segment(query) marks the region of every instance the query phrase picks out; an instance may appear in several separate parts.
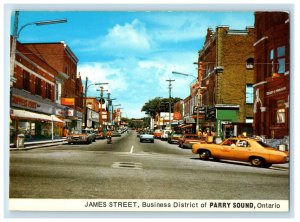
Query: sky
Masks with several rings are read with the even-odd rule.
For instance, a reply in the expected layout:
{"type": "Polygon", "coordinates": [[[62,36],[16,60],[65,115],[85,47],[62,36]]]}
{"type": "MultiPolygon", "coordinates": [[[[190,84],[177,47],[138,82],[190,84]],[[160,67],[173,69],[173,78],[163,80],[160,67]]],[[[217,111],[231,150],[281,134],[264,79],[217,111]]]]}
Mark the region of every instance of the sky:
{"type": "MultiPolygon", "coordinates": [[[[104,86],[111,94],[111,98],[116,98],[112,104],[121,104],[123,116],[130,118],[140,118],[146,115],[140,110],[146,102],[157,97],[169,98],[168,79],[173,79],[171,95],[175,97],[186,98],[189,94],[189,86],[195,77],[190,76],[173,75],[172,71],[184,73],[197,76],[197,65],[193,64],[198,58],[198,52],[203,46],[208,27],[214,29],[221,25],[226,25],[233,29],[244,29],[248,26],[254,26],[254,13],[250,11],[233,11],[229,12],[215,11],[20,11],[19,18],[19,29],[22,25],[32,22],[66,18],[69,22],[60,24],[41,26],[30,25],[23,29],[18,39],[21,43],[38,42],[57,42],[64,41],[79,59],[76,70],[80,73],[84,84],[87,75],[89,84],[100,82],[110,83],[104,86]]],[[[88,89],[87,96],[99,96],[98,86],[91,85],[88,89]]],[[[12,13],[11,20],[11,28],[13,25],[14,17],[12,13]]]]}

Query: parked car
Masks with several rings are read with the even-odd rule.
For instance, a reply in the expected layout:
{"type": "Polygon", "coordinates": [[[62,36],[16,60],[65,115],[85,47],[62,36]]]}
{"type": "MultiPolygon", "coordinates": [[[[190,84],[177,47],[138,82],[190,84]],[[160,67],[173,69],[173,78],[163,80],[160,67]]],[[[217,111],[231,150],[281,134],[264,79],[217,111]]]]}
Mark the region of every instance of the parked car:
{"type": "Polygon", "coordinates": [[[272,166],[272,164],[281,164],[289,162],[289,155],[287,151],[280,151],[261,141],[260,140],[243,137],[237,137],[224,140],[221,144],[194,144],[191,151],[195,154],[198,154],[200,159],[205,160],[210,158],[219,159],[223,159],[239,161],[246,162],[250,162],[253,166],[258,167],[265,167],[267,168],[272,166]]]}
{"type": "Polygon", "coordinates": [[[90,143],[94,140],[93,139],[92,135],[87,132],[88,131],[82,130],[73,130],[69,135],[68,133],[67,140],[68,144],[75,143],[90,143]]]}
{"type": "Polygon", "coordinates": [[[168,138],[168,143],[173,143],[178,144],[178,142],[179,138],[180,138],[184,135],[181,133],[171,133],[168,138]]]}
{"type": "Polygon", "coordinates": [[[147,141],[153,143],[154,143],[154,135],[149,132],[145,132],[141,134],[140,135],[140,142],[144,142],[147,141]]]}
{"type": "Polygon", "coordinates": [[[159,138],[160,140],[162,133],[162,131],[160,129],[156,129],[154,132],[154,138],[159,138]]]}
{"type": "Polygon", "coordinates": [[[205,139],[204,141],[201,137],[200,139],[196,134],[185,134],[180,138],[178,140],[179,147],[184,148],[192,148],[192,145],[198,143],[205,143],[205,139]]]}
{"type": "Polygon", "coordinates": [[[171,130],[162,130],[161,139],[164,140],[168,140],[169,134],[173,131],[171,130]]]}
{"type": "Polygon", "coordinates": [[[93,143],[94,141],[95,143],[96,138],[96,134],[94,130],[92,129],[83,129],[82,132],[85,132],[91,135],[93,143]]]}

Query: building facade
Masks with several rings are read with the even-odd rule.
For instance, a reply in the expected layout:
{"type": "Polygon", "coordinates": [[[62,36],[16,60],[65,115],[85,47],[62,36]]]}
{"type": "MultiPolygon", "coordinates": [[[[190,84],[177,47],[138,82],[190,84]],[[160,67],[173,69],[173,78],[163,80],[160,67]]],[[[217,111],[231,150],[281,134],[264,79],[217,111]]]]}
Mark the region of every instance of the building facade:
{"type": "Polygon", "coordinates": [[[254,106],[253,110],[254,114],[254,123],[253,121],[254,134],[271,138],[279,139],[289,135],[289,97],[290,57],[290,29],[289,14],[286,12],[255,12],[255,28],[254,57],[255,61],[254,74],[254,106]]]}
{"type": "Polygon", "coordinates": [[[65,125],[69,130],[82,128],[83,94],[83,88],[80,74],[77,74],[77,67],[78,59],[69,47],[63,42],[56,42],[52,43],[29,43],[23,44],[38,56],[40,57],[40,59],[52,66],[59,73],[55,77],[57,80],[57,85],[55,95],[55,99],[58,103],[67,107],[67,110],[60,110],[61,113],[65,112],[66,119],[64,118],[65,125]]]}
{"type": "Polygon", "coordinates": [[[60,110],[64,110],[66,107],[60,104],[56,103],[55,97],[56,85],[56,76],[59,75],[57,71],[47,63],[42,60],[34,53],[21,43],[17,42],[16,47],[16,54],[14,64],[14,77],[16,80],[11,87],[10,96],[10,143],[16,146],[17,135],[22,134],[25,136],[25,142],[29,142],[35,140],[50,139],[57,136],[58,137],[63,135],[63,123],[64,113],[57,112],[60,110]]]}
{"type": "Polygon", "coordinates": [[[232,136],[236,136],[244,132],[252,135],[253,111],[253,78],[254,50],[253,46],[254,40],[254,28],[248,27],[244,30],[233,30],[226,26],[218,26],[215,31],[209,28],[208,30],[203,48],[199,51],[198,58],[198,79],[201,90],[199,94],[200,110],[205,110],[205,117],[199,120],[202,130],[208,128],[212,131],[215,131],[217,137],[224,138],[232,136]]]}

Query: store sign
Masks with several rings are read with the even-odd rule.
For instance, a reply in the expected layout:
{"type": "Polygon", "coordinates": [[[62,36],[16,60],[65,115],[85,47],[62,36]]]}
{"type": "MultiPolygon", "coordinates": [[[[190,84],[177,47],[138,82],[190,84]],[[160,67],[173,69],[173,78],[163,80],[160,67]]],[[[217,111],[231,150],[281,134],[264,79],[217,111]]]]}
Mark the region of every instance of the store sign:
{"type": "Polygon", "coordinates": [[[61,104],[64,105],[75,105],[75,98],[61,98],[61,104]]]}
{"type": "Polygon", "coordinates": [[[15,106],[16,105],[26,108],[35,109],[37,108],[37,102],[31,101],[20,97],[12,96],[12,102],[15,106]]]}
{"type": "Polygon", "coordinates": [[[266,94],[267,96],[275,94],[286,90],[286,87],[281,87],[283,88],[275,89],[277,90],[267,91],[266,94]]]}
{"type": "Polygon", "coordinates": [[[174,112],[174,117],[173,115],[174,120],[180,120],[181,119],[181,115],[180,112],[174,112]]]}
{"type": "MultiPolygon", "coordinates": [[[[206,114],[206,110],[205,107],[199,107],[199,114],[201,115],[205,115],[206,114]]],[[[198,106],[193,106],[193,114],[196,115],[197,114],[198,106]]]]}
{"type": "Polygon", "coordinates": [[[12,105],[16,107],[25,109],[29,110],[36,111],[47,114],[53,114],[54,109],[52,105],[47,104],[39,102],[33,101],[34,100],[29,100],[26,98],[20,97],[13,95],[12,98],[12,105]]]}
{"type": "Polygon", "coordinates": [[[216,118],[216,108],[214,107],[207,107],[206,114],[206,120],[215,120],[216,118]]]}

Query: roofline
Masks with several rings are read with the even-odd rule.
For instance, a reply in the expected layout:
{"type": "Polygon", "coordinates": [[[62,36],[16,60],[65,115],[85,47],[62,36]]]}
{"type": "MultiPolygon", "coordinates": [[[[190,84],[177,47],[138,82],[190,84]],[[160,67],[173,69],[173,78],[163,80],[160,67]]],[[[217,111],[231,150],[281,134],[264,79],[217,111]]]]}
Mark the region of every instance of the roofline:
{"type": "Polygon", "coordinates": [[[59,45],[63,44],[66,49],[71,56],[72,56],[77,63],[80,60],[77,57],[70,48],[64,41],[59,41],[61,42],[42,42],[26,43],[22,43],[20,44],[27,45],[39,45],[54,44],[58,45],[59,43],[59,45]]]}

